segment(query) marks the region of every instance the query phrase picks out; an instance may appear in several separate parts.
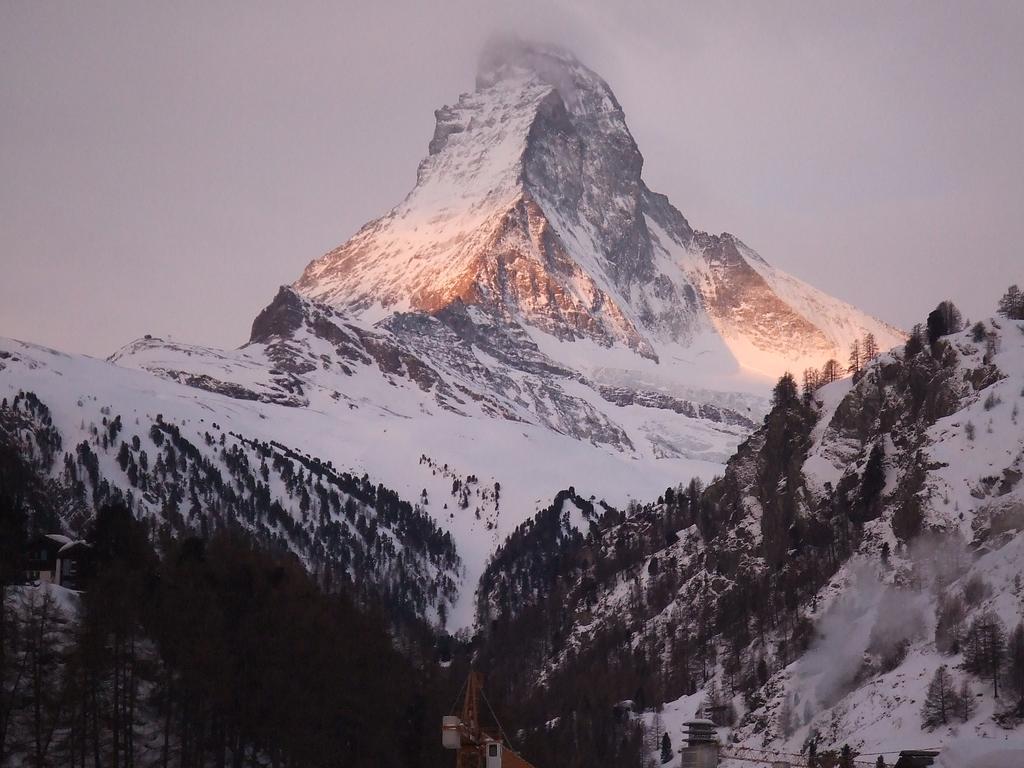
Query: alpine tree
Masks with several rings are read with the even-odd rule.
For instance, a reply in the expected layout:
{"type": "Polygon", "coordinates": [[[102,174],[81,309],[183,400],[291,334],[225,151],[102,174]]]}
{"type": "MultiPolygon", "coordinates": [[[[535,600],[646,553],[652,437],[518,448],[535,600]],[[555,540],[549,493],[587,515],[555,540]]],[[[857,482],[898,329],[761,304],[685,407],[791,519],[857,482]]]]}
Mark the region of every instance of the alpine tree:
{"type": "Polygon", "coordinates": [[[848,366],[847,371],[852,374],[858,373],[862,369],[863,360],[861,346],[859,340],[855,339],[851,345],[848,357],[848,366]]]}
{"type": "Polygon", "coordinates": [[[961,682],[958,694],[956,698],[956,716],[961,722],[965,722],[971,719],[975,712],[976,708],[976,704],[973,691],[968,681],[965,677],[961,682]]]}
{"type": "Polygon", "coordinates": [[[839,362],[834,358],[828,360],[822,368],[821,379],[823,383],[830,383],[834,382],[840,378],[842,374],[842,370],[839,362]]]}
{"type": "MultiPolygon", "coordinates": [[[[8,601],[8,587],[18,582],[22,575],[20,565],[28,535],[34,483],[33,474],[22,452],[0,441],[0,765],[6,765],[9,727],[14,709],[23,697],[24,683],[24,668],[15,646],[15,640],[19,635],[20,622],[12,601],[8,601]]],[[[8,401],[4,400],[2,408],[6,409],[8,401]]]]}
{"type": "Polygon", "coordinates": [[[964,602],[958,594],[940,596],[936,611],[935,643],[937,648],[941,653],[954,654],[959,652],[963,633],[963,626],[965,615],[965,609],[964,602]]]}
{"type": "Polygon", "coordinates": [[[863,339],[862,352],[863,362],[866,364],[879,355],[879,349],[874,333],[868,332],[863,339]]]}
{"type": "Polygon", "coordinates": [[[667,730],[661,740],[661,763],[665,764],[671,761],[673,756],[671,740],[667,730]]]}
{"type": "Polygon", "coordinates": [[[940,725],[945,725],[951,720],[955,713],[956,695],[950,674],[946,665],[942,665],[936,671],[928,687],[922,710],[922,725],[926,728],[934,728],[940,725]]]}
{"type": "Polygon", "coordinates": [[[907,360],[918,355],[924,348],[924,330],[922,324],[915,324],[912,329],[904,345],[904,355],[907,360]]]}
{"type": "Polygon", "coordinates": [[[862,479],[860,493],[862,505],[866,519],[873,519],[871,512],[874,510],[884,488],[886,480],[884,464],[884,449],[880,441],[873,446],[868,459],[862,479]]]}
{"type": "Polygon", "coordinates": [[[998,698],[998,685],[1006,654],[1006,630],[1000,618],[993,611],[987,611],[973,620],[966,635],[964,646],[964,665],[967,670],[982,677],[991,679],[993,686],[993,695],[998,698]]]}
{"type": "Polygon", "coordinates": [[[951,301],[947,300],[941,302],[927,317],[928,342],[934,345],[940,337],[961,331],[962,325],[962,318],[960,312],[951,301]]]}
{"type": "Polygon", "coordinates": [[[1024,319],[1024,293],[1021,292],[1017,285],[1011,285],[1004,294],[999,301],[998,312],[1009,319],[1013,319],[1017,320],[1024,319]]]}
{"type": "Polygon", "coordinates": [[[814,368],[806,368],[803,373],[803,377],[802,392],[805,402],[809,403],[813,394],[819,387],[821,383],[820,378],[820,374],[818,370],[814,368]]]}
{"type": "Polygon", "coordinates": [[[1017,696],[1018,700],[1017,706],[1019,711],[1024,712],[1024,623],[1019,623],[1010,634],[1007,643],[1007,661],[1006,682],[1011,691],[1017,696]]]}
{"type": "Polygon", "coordinates": [[[780,378],[774,388],[772,401],[774,407],[790,408],[799,402],[799,395],[796,381],[791,373],[786,372],[780,378]]]}

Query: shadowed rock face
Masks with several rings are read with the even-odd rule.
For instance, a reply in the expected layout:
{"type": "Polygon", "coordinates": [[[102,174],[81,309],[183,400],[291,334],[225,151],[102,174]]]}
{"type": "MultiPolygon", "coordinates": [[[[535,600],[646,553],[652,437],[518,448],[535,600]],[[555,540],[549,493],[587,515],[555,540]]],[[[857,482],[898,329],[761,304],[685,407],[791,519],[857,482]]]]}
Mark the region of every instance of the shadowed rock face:
{"type": "Polygon", "coordinates": [[[260,312],[253,322],[249,339],[250,343],[269,343],[273,337],[285,337],[295,332],[302,326],[304,319],[303,304],[299,296],[287,288],[281,287],[272,302],[260,312]]]}
{"type": "Polygon", "coordinates": [[[709,404],[696,403],[678,398],[664,393],[654,392],[618,387],[602,386],[599,390],[602,396],[607,400],[621,406],[640,405],[647,407],[668,410],[697,419],[705,419],[715,423],[721,423],[739,426],[752,430],[757,426],[750,418],[730,409],[709,404]]]}

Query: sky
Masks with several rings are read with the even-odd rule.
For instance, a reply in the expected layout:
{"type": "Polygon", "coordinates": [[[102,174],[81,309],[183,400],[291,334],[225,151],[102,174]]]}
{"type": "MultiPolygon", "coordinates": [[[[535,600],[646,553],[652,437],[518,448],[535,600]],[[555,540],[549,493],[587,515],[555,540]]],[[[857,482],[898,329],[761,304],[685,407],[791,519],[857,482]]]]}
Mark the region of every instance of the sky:
{"type": "Polygon", "coordinates": [[[0,335],[102,357],[146,333],[220,348],[245,343],[253,317],[310,262],[395,205],[409,192],[433,131],[433,111],[472,88],[479,49],[495,33],[566,45],[611,85],[645,159],[647,185],[667,195],[697,229],[733,232],[774,265],[906,329],[948,296],[971,318],[989,315],[1005,286],[1024,278],[1024,2],[759,3],[469,1],[421,2],[235,2],[200,0],[161,3],[0,1],[0,335]]]}

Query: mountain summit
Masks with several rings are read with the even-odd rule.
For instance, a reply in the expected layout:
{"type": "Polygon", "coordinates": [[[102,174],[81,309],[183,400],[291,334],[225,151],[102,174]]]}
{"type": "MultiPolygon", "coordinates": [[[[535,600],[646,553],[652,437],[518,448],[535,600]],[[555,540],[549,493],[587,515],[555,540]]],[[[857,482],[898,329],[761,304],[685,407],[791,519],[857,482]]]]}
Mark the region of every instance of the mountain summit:
{"type": "Polygon", "coordinates": [[[488,46],[482,54],[474,92],[436,111],[436,127],[413,190],[393,211],[363,227],[352,239],[310,264],[294,286],[302,295],[374,321],[396,312],[422,312],[441,317],[454,307],[472,307],[496,321],[533,328],[561,341],[591,340],[604,349],[622,347],[652,361],[714,351],[712,369],[723,373],[746,370],[770,376],[844,357],[848,344],[870,332],[884,349],[902,339],[900,331],[771,267],[737,237],[698,232],[666,198],[649,190],[642,178],[643,158],[627,126],[623,110],[606,82],[563,49],[503,39],[488,46]]]}

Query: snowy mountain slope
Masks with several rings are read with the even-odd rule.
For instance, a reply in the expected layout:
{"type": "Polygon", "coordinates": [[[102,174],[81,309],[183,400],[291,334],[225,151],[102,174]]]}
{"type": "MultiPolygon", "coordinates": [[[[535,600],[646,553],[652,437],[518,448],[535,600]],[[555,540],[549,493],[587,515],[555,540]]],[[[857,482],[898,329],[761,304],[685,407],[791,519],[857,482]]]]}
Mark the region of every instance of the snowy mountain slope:
{"type": "Polygon", "coordinates": [[[289,436],[290,443],[358,474],[366,472],[414,500],[427,488],[428,498],[448,500],[423,506],[455,538],[468,570],[457,621],[470,621],[473,587],[493,547],[571,477],[588,475],[598,467],[607,480],[591,490],[615,504],[647,496],[679,475],[711,478],[761,414],[764,402],[756,395],[736,394],[725,400],[698,391],[662,392],[655,386],[604,386],[557,364],[527,337],[508,341],[504,335],[518,330],[466,321],[471,337],[460,336],[464,325],[450,315],[444,321],[418,314],[398,314],[372,327],[284,288],[254,323],[251,343],[236,351],[214,351],[151,339],[135,341],[110,358],[117,366],[139,368],[180,383],[256,403],[293,406],[277,411],[267,431],[289,436]],[[482,500],[462,511],[450,493],[456,471],[460,477],[476,476],[486,485],[501,484],[502,503],[497,507],[482,500]],[[356,445],[309,445],[302,430],[298,440],[292,422],[303,409],[312,412],[329,434],[360,435],[356,445]],[[451,467],[451,473],[436,473],[433,465],[451,467]]]}
{"type": "MultiPolygon", "coordinates": [[[[695,230],[665,198],[648,190],[641,177],[643,159],[627,127],[622,110],[606,82],[564,50],[505,40],[491,45],[482,56],[476,91],[437,111],[437,127],[413,190],[393,211],[367,225],[347,243],[311,263],[294,286],[303,294],[375,321],[394,311],[417,311],[436,315],[453,306],[471,306],[492,317],[527,326],[565,341],[591,340],[604,347],[625,347],[641,366],[643,358],[661,362],[686,351],[699,336],[714,335],[719,343],[705,346],[713,368],[755,372],[770,377],[844,356],[849,343],[871,331],[884,349],[902,340],[901,332],[770,267],[758,255],[731,235],[712,236],[695,230]]],[[[668,364],[666,375],[691,386],[704,383],[668,364]]]]}
{"type": "MultiPolygon", "coordinates": [[[[181,429],[198,451],[220,465],[219,445],[208,446],[205,434],[223,435],[246,451],[250,465],[259,466],[256,454],[241,441],[279,444],[357,477],[368,475],[371,486],[381,483],[420,509],[452,538],[461,565],[447,574],[458,588],[457,603],[449,612],[456,627],[472,621],[473,588],[495,545],[562,485],[567,476],[601,475],[592,491],[619,505],[645,496],[681,472],[709,478],[722,468],[718,457],[727,453],[746,428],[702,428],[713,423],[654,408],[613,406],[590,389],[592,402],[624,413],[634,434],[641,435],[655,419],[661,432],[673,424],[694,454],[709,451],[712,460],[684,459],[669,443],[660,447],[671,460],[654,461],[654,445],[644,454],[583,442],[532,421],[488,418],[488,405],[460,392],[452,409],[442,395],[455,389],[435,383],[425,391],[420,383],[431,381],[414,362],[392,367],[402,357],[378,334],[343,359],[323,337],[302,333],[255,343],[234,352],[217,352],[149,339],[136,342],[114,356],[118,364],[65,354],[10,340],[0,340],[0,395],[11,403],[19,392],[32,392],[47,406],[65,452],[73,452],[77,444],[101,439],[91,428],[121,414],[125,440],[137,435],[152,464],[157,460],[148,434],[157,417],[181,429]],[[314,361],[321,367],[301,375],[293,372],[314,361]],[[289,373],[273,358],[277,356],[295,365],[289,373]],[[330,366],[319,357],[332,351],[330,366]]],[[[115,445],[104,451],[95,447],[99,481],[132,494],[138,513],[158,526],[164,521],[163,499],[140,494],[117,463],[115,445]]],[[[269,501],[279,500],[289,517],[302,519],[299,493],[270,482],[269,501]]],[[[60,478],[65,470],[59,453],[49,473],[60,478]]]]}
{"type": "Polygon", "coordinates": [[[67,355],[37,346],[0,339],[0,439],[13,441],[42,475],[56,482],[67,501],[59,516],[70,531],[89,519],[92,508],[121,499],[152,529],[174,535],[206,534],[224,526],[241,527],[268,546],[293,551],[314,572],[350,579],[358,588],[383,589],[396,610],[429,616],[455,602],[462,570],[454,542],[429,517],[382,486],[336,468],[330,460],[305,451],[302,438],[316,428],[311,424],[292,424],[290,445],[280,441],[280,433],[266,427],[268,410],[299,411],[200,391],[90,358],[67,355]]]}
{"type": "Polygon", "coordinates": [[[514,684],[521,677],[562,685],[588,665],[605,665],[624,699],[644,694],[647,709],[663,701],[657,720],[678,747],[681,724],[710,702],[735,712],[734,724],[719,731],[736,765],[802,754],[814,740],[820,751],[847,743],[873,761],[880,751],[891,766],[898,750],[977,741],[968,751],[1000,745],[1024,750],[1017,690],[1004,680],[994,698],[992,680],[969,666],[970,625],[994,614],[1009,632],[1024,619],[1021,566],[1024,561],[1024,424],[1024,322],[997,319],[909,353],[900,348],[881,357],[856,376],[818,389],[810,406],[786,396],[730,461],[724,477],[705,490],[671,486],[656,503],[621,512],[594,510],[581,522],[572,515],[539,520],[503,546],[482,580],[481,615],[496,619],[495,648],[511,642],[520,648],[516,670],[501,669],[514,684]],[[944,726],[923,728],[922,709],[929,684],[940,665],[946,665],[957,688],[966,680],[974,707],[963,722],[952,716],[944,726]],[[964,607],[953,626],[947,617],[955,603],[964,607]],[[523,621],[530,622],[530,635],[518,636],[523,621]],[[555,646],[529,638],[558,638],[555,646]]]}

